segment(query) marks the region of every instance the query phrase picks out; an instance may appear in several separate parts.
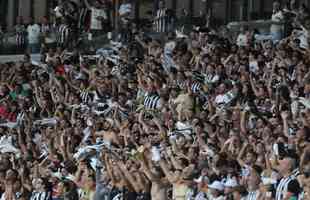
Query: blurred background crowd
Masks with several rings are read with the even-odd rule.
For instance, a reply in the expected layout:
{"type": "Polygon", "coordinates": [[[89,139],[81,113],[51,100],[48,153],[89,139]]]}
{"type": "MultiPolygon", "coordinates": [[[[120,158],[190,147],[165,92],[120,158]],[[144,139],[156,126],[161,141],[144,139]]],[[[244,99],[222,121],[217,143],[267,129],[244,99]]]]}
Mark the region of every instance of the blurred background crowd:
{"type": "Polygon", "coordinates": [[[306,5],[292,0],[287,3],[273,1],[272,14],[264,23],[268,23],[268,32],[252,27],[260,23],[246,21],[221,27],[213,23],[211,15],[207,14],[197,22],[178,21],[164,1],[160,0],[147,23],[137,23],[132,16],[132,1],[124,1],[118,7],[119,23],[117,30],[112,26],[109,0],[83,0],[78,2],[66,0],[60,2],[52,9],[53,21],[44,16],[40,24],[31,19],[17,18],[14,35],[16,42],[16,51],[25,55],[22,60],[0,63],[0,200],[210,200],[304,200],[310,199],[310,42],[310,18],[306,5]],[[238,35],[230,35],[230,27],[238,27],[238,35]],[[97,37],[105,37],[105,45],[98,44],[97,37]],[[34,53],[40,54],[40,60],[33,60],[34,53]]]}

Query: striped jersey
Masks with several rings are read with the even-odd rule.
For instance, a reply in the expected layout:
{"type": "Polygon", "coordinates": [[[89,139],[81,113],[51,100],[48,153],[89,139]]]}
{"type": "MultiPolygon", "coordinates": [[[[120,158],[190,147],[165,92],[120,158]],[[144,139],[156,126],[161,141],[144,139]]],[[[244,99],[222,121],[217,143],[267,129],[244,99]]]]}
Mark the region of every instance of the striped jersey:
{"type": "Polygon", "coordinates": [[[79,12],[79,16],[78,27],[80,30],[84,30],[88,28],[89,27],[85,27],[89,25],[89,22],[87,22],[87,18],[89,10],[86,8],[81,8],[79,12]]]}
{"type": "Polygon", "coordinates": [[[143,105],[144,105],[146,109],[158,109],[160,106],[160,97],[156,94],[146,94],[146,95],[144,99],[143,105]]]}
{"type": "Polygon", "coordinates": [[[288,190],[288,186],[292,181],[296,181],[296,177],[295,174],[290,175],[292,176],[285,177],[281,179],[276,189],[276,195],[275,200],[282,200],[284,199],[286,194],[288,190]]]}
{"type": "Polygon", "coordinates": [[[92,101],[93,93],[92,93],[88,90],[87,89],[83,89],[80,93],[80,97],[83,103],[86,104],[87,104],[92,101]]]}
{"type": "Polygon", "coordinates": [[[15,26],[16,36],[16,44],[17,46],[21,46],[25,44],[26,44],[27,35],[26,34],[26,27],[23,25],[17,25],[15,26]]]}
{"type": "Polygon", "coordinates": [[[192,83],[191,87],[191,91],[194,93],[199,93],[202,88],[202,87],[201,83],[197,82],[193,82],[195,83],[192,83]]]}
{"type": "Polygon", "coordinates": [[[251,191],[251,193],[250,191],[245,199],[246,200],[256,200],[258,198],[259,192],[260,191],[251,191]]]}
{"type": "Polygon", "coordinates": [[[168,30],[168,24],[169,26],[167,14],[167,9],[159,9],[156,14],[155,19],[154,26],[155,24],[155,31],[158,32],[167,32],[168,30]]]}
{"type": "Polygon", "coordinates": [[[69,26],[64,24],[60,25],[58,28],[57,39],[57,43],[60,44],[64,44],[69,40],[70,30],[69,26]]]}
{"type": "Polygon", "coordinates": [[[32,192],[30,199],[31,200],[50,200],[51,198],[51,196],[49,192],[32,192]]]}
{"type": "Polygon", "coordinates": [[[48,24],[42,24],[41,27],[41,33],[49,33],[51,30],[51,26],[48,24]]]}

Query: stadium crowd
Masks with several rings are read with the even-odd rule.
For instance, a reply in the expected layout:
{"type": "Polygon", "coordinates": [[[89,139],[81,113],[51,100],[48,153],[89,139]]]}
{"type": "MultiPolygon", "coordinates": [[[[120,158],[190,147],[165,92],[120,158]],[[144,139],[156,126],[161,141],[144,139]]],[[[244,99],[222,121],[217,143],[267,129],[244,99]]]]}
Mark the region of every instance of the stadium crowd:
{"type": "MultiPolygon", "coordinates": [[[[130,4],[122,5],[120,11],[123,15],[121,19],[131,36],[125,40],[111,41],[110,47],[98,50],[97,56],[85,56],[82,50],[73,48],[76,44],[68,44],[68,40],[48,46],[46,40],[32,38],[33,44],[29,41],[31,53],[41,48],[41,62],[33,62],[27,53],[21,62],[2,63],[0,67],[0,192],[1,200],[210,200],[310,200],[310,47],[310,19],[304,6],[294,11],[294,1],[284,9],[275,1],[271,24],[270,35],[263,35],[251,30],[244,29],[234,41],[215,27],[194,27],[188,34],[170,27],[171,20],[166,13],[164,1],[160,1],[159,11],[154,14],[154,29],[166,36],[164,41],[147,36],[137,27],[128,30],[130,4]],[[286,13],[292,16],[290,32],[286,37],[283,32],[286,13]]],[[[106,12],[99,12],[106,6],[99,0],[92,4],[86,0],[82,7],[97,20],[90,29],[91,34],[98,35],[108,25],[106,12]]],[[[66,23],[78,14],[62,4],[55,9],[55,15],[66,23]]],[[[43,25],[26,29],[41,36],[43,25]]],[[[73,35],[78,35],[83,31],[76,28],[73,35]]]]}

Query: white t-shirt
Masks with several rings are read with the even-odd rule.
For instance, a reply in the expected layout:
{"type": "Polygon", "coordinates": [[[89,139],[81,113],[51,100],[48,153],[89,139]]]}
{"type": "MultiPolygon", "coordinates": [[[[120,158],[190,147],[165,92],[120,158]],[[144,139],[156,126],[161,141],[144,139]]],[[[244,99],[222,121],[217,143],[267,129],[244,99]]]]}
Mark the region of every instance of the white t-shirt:
{"type": "Polygon", "coordinates": [[[99,9],[92,7],[91,10],[91,24],[90,29],[93,30],[102,30],[102,24],[101,20],[96,19],[99,17],[104,17],[102,18],[107,19],[107,15],[104,9],[99,9]]]}
{"type": "Polygon", "coordinates": [[[40,27],[38,24],[32,24],[34,25],[30,25],[27,27],[28,37],[28,41],[30,44],[34,44],[39,43],[40,27]]]}

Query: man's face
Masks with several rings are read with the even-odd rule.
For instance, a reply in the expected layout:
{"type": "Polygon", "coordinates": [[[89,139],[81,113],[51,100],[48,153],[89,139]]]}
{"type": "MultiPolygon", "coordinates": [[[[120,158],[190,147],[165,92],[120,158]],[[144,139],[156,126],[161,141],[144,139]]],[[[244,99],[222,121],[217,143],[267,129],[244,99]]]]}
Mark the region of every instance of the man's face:
{"type": "Polygon", "coordinates": [[[260,181],[259,182],[260,178],[259,175],[252,169],[250,173],[250,174],[247,179],[247,183],[249,187],[256,187],[258,186],[260,181]]]}
{"type": "Polygon", "coordinates": [[[285,158],[281,160],[279,160],[279,167],[278,165],[279,170],[278,168],[279,172],[283,175],[286,174],[290,172],[292,167],[292,163],[290,159],[289,158],[285,158]]]}

